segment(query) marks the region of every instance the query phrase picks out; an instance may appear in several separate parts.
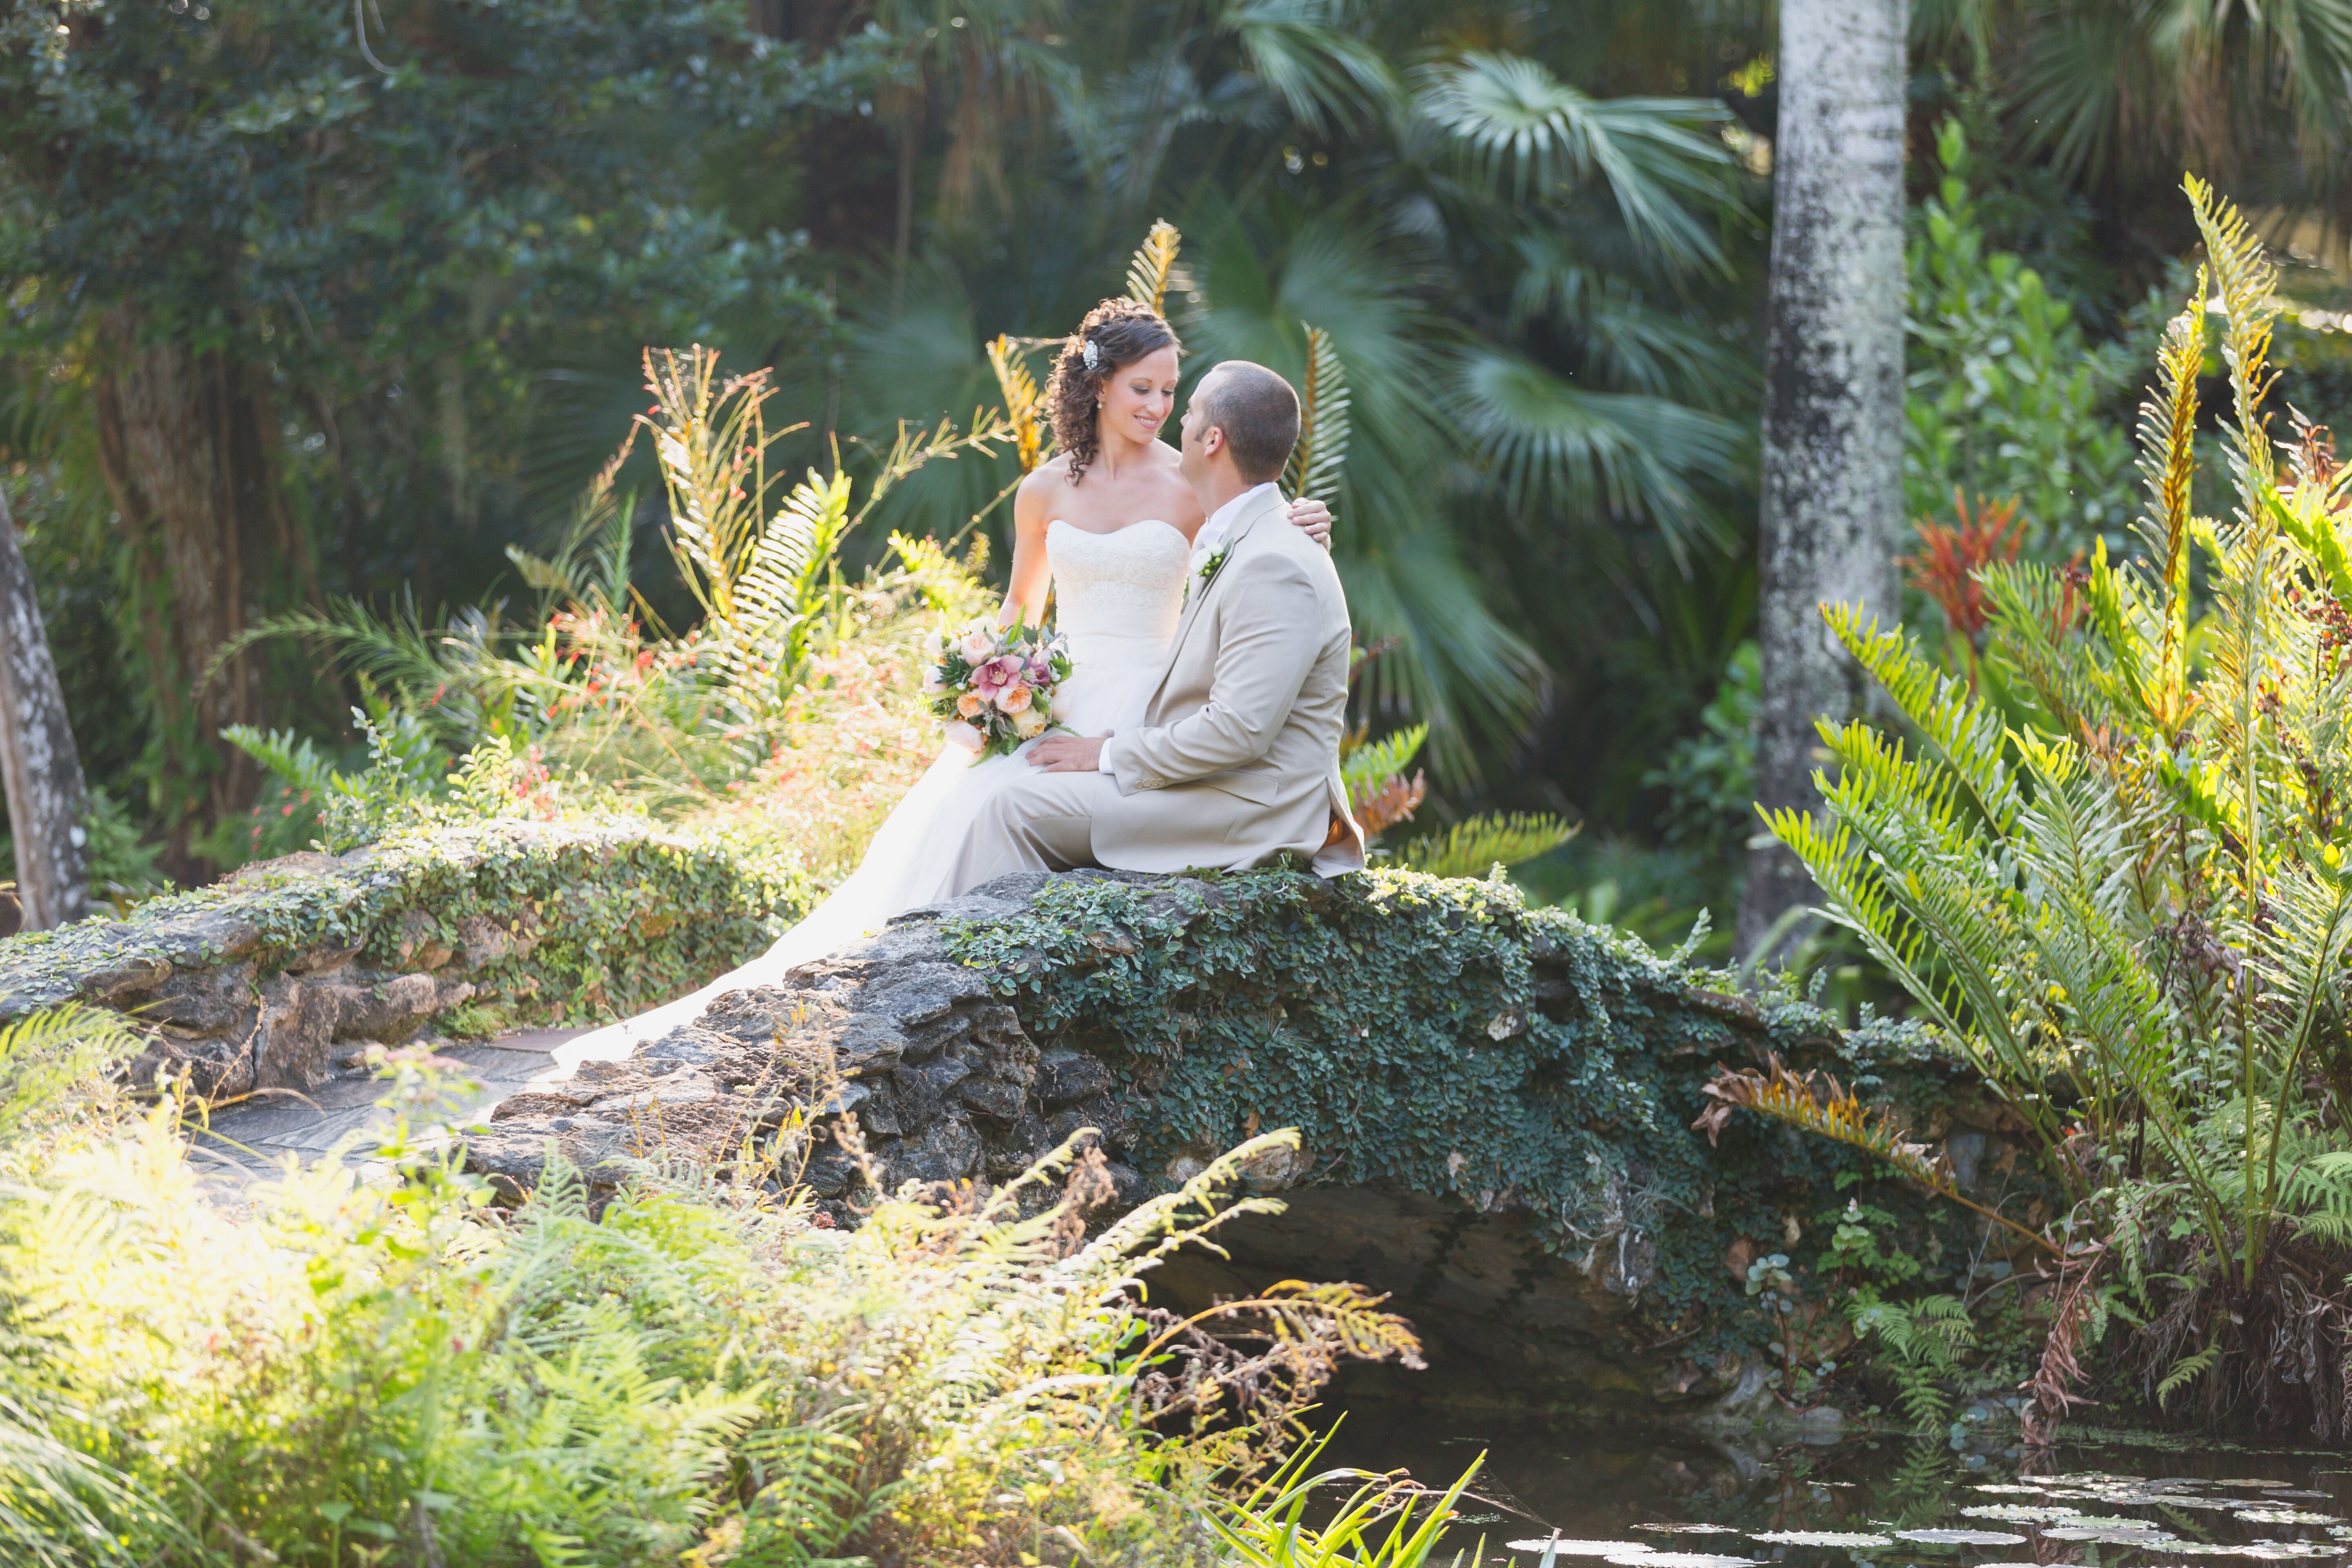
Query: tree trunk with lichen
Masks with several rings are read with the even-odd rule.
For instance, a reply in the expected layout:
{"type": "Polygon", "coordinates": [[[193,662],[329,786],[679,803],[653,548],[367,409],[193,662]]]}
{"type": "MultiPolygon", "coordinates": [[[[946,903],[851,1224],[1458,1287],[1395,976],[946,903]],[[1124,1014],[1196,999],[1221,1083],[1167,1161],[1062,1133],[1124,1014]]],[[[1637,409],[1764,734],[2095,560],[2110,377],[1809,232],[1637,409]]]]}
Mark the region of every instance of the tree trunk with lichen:
{"type": "MultiPolygon", "coordinates": [[[[1832,637],[1819,612],[1824,602],[1864,604],[1891,618],[1900,611],[1892,546],[1902,511],[1906,0],[1785,0],[1780,12],[1780,86],[1762,440],[1759,625],[1763,693],[1755,731],[1758,803],[1768,809],[1819,810],[1816,719],[1851,717],[1864,701],[1864,675],[1832,637]]],[[[1750,850],[1738,930],[1739,951],[1751,957],[1786,939],[1782,917],[1813,899],[1812,881],[1793,854],[1773,841],[1750,850]]]]}
{"type": "Polygon", "coordinates": [[[38,604],[5,495],[0,495],[0,785],[4,785],[16,865],[21,930],[47,930],[79,919],[89,912],[89,807],[82,770],[38,604]]]}
{"type": "Polygon", "coordinates": [[[203,829],[249,805],[260,782],[256,763],[219,738],[226,725],[253,722],[257,713],[257,679],[249,654],[232,658],[206,678],[216,655],[245,629],[249,552],[275,548],[289,558],[299,553],[271,470],[271,415],[268,391],[249,369],[223,352],[143,339],[136,315],[123,309],[111,313],[101,330],[106,359],[94,397],[100,461],[134,563],[138,642],[166,756],[167,868],[184,880],[203,875],[192,841],[203,829]]]}

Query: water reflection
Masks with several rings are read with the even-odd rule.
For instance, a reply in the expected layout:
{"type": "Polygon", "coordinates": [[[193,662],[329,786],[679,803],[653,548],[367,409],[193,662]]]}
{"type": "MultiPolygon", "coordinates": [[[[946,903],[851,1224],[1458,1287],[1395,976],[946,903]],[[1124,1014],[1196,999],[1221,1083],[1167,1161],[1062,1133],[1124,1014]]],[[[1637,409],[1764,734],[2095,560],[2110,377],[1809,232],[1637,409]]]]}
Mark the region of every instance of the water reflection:
{"type": "Polygon", "coordinates": [[[2182,1451],[2149,1447],[2063,1447],[2045,1463],[2021,1466],[2015,1455],[1958,1455],[1947,1445],[1884,1440],[1780,1444],[1745,1436],[1711,1440],[1687,1431],[1507,1425],[1375,1404],[1349,1411],[1325,1459],[1370,1468],[1406,1468],[1425,1483],[1450,1483],[1483,1448],[1488,1458],[1437,1563],[1485,1536],[1486,1568],[1536,1568],[1542,1546],[1557,1531],[1561,1568],[1744,1568],[1769,1563],[1791,1568],[2175,1568],[2311,1559],[2315,1568],[2352,1567],[2352,1475],[2344,1454],[2253,1450],[2210,1444],[2182,1451]]]}

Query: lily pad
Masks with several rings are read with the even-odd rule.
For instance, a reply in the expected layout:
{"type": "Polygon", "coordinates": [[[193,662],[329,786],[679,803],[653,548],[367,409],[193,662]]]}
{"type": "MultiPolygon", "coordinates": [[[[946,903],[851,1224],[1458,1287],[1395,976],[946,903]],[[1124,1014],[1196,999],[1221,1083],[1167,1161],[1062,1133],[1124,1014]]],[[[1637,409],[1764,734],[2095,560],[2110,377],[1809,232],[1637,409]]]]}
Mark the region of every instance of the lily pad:
{"type": "Polygon", "coordinates": [[[2347,1549],[2342,1543],[2306,1542],[2260,1542],[2250,1543],[2214,1543],[2194,1542],[2168,1543],[2165,1550],[2188,1554],[2241,1556],[2263,1560],[2273,1560],[2339,1555],[2347,1549]]]}
{"type": "Polygon", "coordinates": [[[1818,1531],[1790,1531],[1751,1532],[1748,1539],[1767,1543],[1849,1549],[1893,1546],[1894,1541],[1888,1536],[1862,1532],[1818,1531]]]}
{"type": "Polygon", "coordinates": [[[1611,1555],[1603,1561],[1625,1568],[1759,1568],[1761,1560],[1748,1557],[1700,1553],[1645,1552],[1611,1555]]]}
{"type": "Polygon", "coordinates": [[[1969,1545],[2012,1545],[2024,1543],[2027,1538],[2022,1535],[1994,1531],[1960,1529],[1925,1529],[1899,1531],[1895,1532],[1898,1539],[1923,1543],[1969,1545]]]}
{"type": "Polygon", "coordinates": [[[1969,1489],[1984,1494],[2021,1496],[2039,1496],[2047,1489],[2036,1486],[2007,1483],[1982,1483],[1973,1485],[1969,1489]]]}
{"type": "Polygon", "coordinates": [[[2054,1526],[2043,1530],[2041,1534],[2048,1540],[2123,1545],[2162,1546],[2169,1547],[2177,1543],[2179,1538],[2168,1532],[2156,1529],[2088,1528],[2074,1526],[2054,1526]]]}
{"type": "Polygon", "coordinates": [[[1735,1534],[1741,1533],[1734,1527],[1714,1523],[1696,1522],[1675,1523],[1655,1522],[1634,1524],[1629,1528],[1643,1531],[1679,1534],[1735,1534]]]}
{"type": "Polygon", "coordinates": [[[2045,1523],[2079,1517],[2080,1510],[2063,1506],[2043,1505],[1989,1504],[1964,1508],[1959,1511],[1966,1517],[2030,1523],[2045,1523]]]}
{"type": "Polygon", "coordinates": [[[1627,1541],[1534,1539],[1507,1542],[1507,1549],[1515,1551],[1541,1552],[1549,1548],[1560,1557],[1606,1557],[1614,1555],[1644,1553],[1650,1550],[1645,1543],[1627,1541]]]}
{"type": "Polygon", "coordinates": [[[2236,1510],[2233,1517],[2247,1522],[2307,1524],[2336,1524],[2344,1522],[2338,1516],[2286,1508],[2260,1507],[2236,1510]]]}

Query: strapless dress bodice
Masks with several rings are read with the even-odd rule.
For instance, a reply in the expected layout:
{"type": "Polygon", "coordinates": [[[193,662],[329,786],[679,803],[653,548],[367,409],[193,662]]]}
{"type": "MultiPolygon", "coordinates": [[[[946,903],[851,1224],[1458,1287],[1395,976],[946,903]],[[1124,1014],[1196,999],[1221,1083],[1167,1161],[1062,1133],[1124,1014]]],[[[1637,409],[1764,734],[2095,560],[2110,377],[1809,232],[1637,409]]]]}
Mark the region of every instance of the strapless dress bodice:
{"type": "Polygon", "coordinates": [[[1191,548],[1176,526],[1156,519],[1139,521],[1112,532],[1097,533],[1058,520],[1047,526],[1047,553],[1054,582],[1056,627],[1072,637],[1074,648],[1099,638],[1163,644],[1172,638],[1181,609],[1183,582],[1191,548]]]}

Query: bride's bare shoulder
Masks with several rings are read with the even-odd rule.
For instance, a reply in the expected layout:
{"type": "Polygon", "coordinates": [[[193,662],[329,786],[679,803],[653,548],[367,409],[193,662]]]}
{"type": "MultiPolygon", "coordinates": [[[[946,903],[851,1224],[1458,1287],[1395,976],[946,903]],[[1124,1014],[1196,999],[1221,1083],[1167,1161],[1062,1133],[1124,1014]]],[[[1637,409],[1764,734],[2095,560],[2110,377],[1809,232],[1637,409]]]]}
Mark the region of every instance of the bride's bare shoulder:
{"type": "Polygon", "coordinates": [[[1025,475],[1018,488],[1017,495],[1026,498],[1043,494],[1052,490],[1066,490],[1070,489],[1068,459],[1066,454],[1055,454],[1025,475]]]}
{"type": "Polygon", "coordinates": [[[1188,529],[1204,518],[1192,486],[1181,472],[1181,457],[1173,447],[1159,443],[1164,457],[1156,458],[1151,472],[1153,496],[1156,503],[1150,514],[1188,529]]]}

